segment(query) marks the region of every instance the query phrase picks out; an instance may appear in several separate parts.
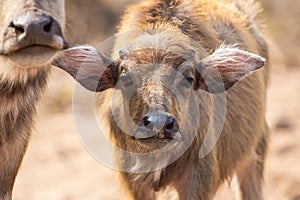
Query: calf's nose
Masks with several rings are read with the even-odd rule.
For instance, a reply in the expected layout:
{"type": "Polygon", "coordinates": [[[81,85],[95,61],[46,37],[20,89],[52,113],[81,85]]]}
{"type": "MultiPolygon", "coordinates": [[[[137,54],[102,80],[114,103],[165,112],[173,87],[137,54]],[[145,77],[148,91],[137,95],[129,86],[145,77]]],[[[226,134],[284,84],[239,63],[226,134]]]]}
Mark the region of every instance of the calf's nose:
{"type": "Polygon", "coordinates": [[[173,135],[171,134],[175,134],[178,132],[179,128],[177,121],[171,116],[161,113],[151,113],[153,114],[148,114],[143,117],[141,122],[141,126],[149,130],[154,132],[158,132],[162,131],[166,134],[173,135]]]}

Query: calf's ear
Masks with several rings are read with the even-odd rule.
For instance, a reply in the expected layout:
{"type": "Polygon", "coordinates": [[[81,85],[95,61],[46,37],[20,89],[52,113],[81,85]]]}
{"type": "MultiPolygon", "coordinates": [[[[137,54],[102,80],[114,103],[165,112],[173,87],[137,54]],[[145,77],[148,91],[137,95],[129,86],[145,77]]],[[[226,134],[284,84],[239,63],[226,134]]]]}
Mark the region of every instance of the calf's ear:
{"type": "Polygon", "coordinates": [[[219,93],[229,89],[238,81],[251,72],[256,70],[262,67],[265,63],[265,59],[255,54],[247,52],[231,46],[222,46],[217,49],[210,55],[203,59],[198,66],[199,78],[197,82],[198,88],[205,90],[211,93],[219,93]]]}
{"type": "Polygon", "coordinates": [[[61,52],[56,56],[52,62],[53,65],[60,68],[69,74],[83,86],[87,89],[91,91],[98,92],[103,91],[109,88],[113,88],[117,81],[117,67],[115,63],[108,58],[98,52],[94,47],[88,46],[79,46],[72,48],[68,49],[61,52]]]}

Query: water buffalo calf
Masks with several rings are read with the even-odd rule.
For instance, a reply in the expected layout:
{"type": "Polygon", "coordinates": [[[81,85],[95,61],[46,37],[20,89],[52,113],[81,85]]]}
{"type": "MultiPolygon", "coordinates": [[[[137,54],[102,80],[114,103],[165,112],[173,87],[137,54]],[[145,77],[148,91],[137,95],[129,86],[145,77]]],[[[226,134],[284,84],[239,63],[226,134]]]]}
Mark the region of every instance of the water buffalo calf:
{"type": "Polygon", "coordinates": [[[125,151],[116,152],[116,159],[122,172],[120,172],[123,185],[134,200],[152,200],[157,198],[157,192],[169,186],[177,190],[180,200],[208,200],[213,198],[219,186],[226,180],[230,180],[233,174],[237,174],[240,190],[240,197],[245,200],[262,200],[262,186],[264,162],[268,138],[268,130],[265,120],[267,79],[269,66],[265,61],[268,57],[267,45],[262,35],[256,16],[259,6],[254,1],[226,0],[146,0],[129,7],[122,18],[111,60],[91,46],[80,46],[63,51],[52,63],[70,74],[87,89],[97,92],[97,113],[103,117],[98,120],[111,137],[112,142],[125,151]],[[226,98],[216,103],[214,99],[225,94],[226,98]],[[201,148],[209,150],[207,156],[201,148]],[[221,112],[226,116],[222,123],[221,112]],[[218,139],[218,129],[221,134],[218,139]],[[214,128],[210,129],[211,122],[214,128]],[[214,141],[218,142],[213,146],[214,141]]]}

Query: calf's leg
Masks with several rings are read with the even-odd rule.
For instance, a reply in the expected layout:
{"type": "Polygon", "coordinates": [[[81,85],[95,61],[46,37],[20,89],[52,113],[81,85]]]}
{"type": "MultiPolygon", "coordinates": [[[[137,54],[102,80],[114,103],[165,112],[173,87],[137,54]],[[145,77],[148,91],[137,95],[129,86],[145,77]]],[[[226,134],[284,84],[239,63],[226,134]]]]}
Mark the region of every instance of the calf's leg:
{"type": "Polygon", "coordinates": [[[255,152],[256,155],[250,158],[241,170],[238,171],[237,175],[239,183],[240,191],[240,196],[239,198],[243,200],[261,200],[263,199],[262,190],[263,179],[264,163],[266,155],[267,150],[268,134],[269,130],[266,124],[265,132],[259,141],[256,147],[255,152]]]}

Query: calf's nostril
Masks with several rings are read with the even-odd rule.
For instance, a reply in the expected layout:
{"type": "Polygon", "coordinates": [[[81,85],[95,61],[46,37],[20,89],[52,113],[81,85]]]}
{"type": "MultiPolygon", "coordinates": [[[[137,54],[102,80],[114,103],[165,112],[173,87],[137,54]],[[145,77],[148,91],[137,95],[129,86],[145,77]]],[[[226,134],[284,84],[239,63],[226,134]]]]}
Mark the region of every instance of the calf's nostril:
{"type": "Polygon", "coordinates": [[[179,128],[177,123],[175,119],[174,118],[169,116],[166,121],[165,126],[164,128],[166,132],[170,133],[174,133],[178,132],[179,128]]]}
{"type": "Polygon", "coordinates": [[[143,126],[145,126],[145,127],[151,124],[151,123],[148,116],[145,116],[143,119],[143,126]]]}
{"type": "Polygon", "coordinates": [[[165,129],[170,130],[172,130],[174,126],[174,124],[172,120],[170,123],[166,124],[165,129]]]}

